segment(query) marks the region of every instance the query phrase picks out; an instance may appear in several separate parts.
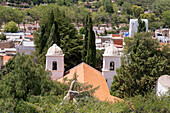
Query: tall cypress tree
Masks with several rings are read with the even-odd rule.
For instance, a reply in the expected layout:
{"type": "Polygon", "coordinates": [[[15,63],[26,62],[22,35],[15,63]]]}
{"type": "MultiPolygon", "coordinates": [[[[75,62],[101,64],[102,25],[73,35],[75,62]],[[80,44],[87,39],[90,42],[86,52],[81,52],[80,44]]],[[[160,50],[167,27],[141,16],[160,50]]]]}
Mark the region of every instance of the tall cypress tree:
{"type": "Polygon", "coordinates": [[[46,44],[50,34],[52,25],[53,25],[54,21],[54,15],[53,10],[52,10],[47,18],[45,18],[49,21],[43,22],[45,23],[41,25],[41,27],[40,32],[41,32],[40,36],[36,36],[35,39],[35,43],[34,41],[35,45],[37,45],[36,50],[37,48],[38,52],[39,55],[43,53],[44,49],[45,49],[47,44],[46,44]]]}
{"type": "Polygon", "coordinates": [[[54,43],[58,45],[59,47],[60,45],[60,37],[59,33],[58,26],[57,22],[54,22],[52,28],[51,27],[51,32],[49,38],[47,42],[47,48],[51,47],[54,43]]]}
{"type": "Polygon", "coordinates": [[[147,31],[146,30],[146,28],[145,21],[142,21],[140,17],[138,19],[138,33],[143,32],[147,31]]]}
{"type": "Polygon", "coordinates": [[[86,18],[85,27],[84,25],[85,31],[85,35],[83,43],[82,57],[82,61],[86,61],[87,50],[88,38],[88,15],[86,18]]]}
{"type": "Polygon", "coordinates": [[[92,20],[91,16],[89,16],[88,23],[89,27],[88,32],[88,41],[87,50],[86,63],[87,63],[92,66],[95,67],[96,65],[96,51],[95,38],[95,34],[93,30],[93,27],[92,20]]]}

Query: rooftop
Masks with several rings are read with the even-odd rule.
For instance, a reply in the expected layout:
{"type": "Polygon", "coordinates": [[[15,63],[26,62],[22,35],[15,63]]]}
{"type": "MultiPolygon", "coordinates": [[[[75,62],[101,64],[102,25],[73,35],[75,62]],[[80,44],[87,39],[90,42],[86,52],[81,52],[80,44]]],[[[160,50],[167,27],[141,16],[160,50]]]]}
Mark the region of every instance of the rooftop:
{"type": "Polygon", "coordinates": [[[34,43],[34,41],[23,41],[21,44],[21,46],[35,46],[34,43]]]}
{"type": "Polygon", "coordinates": [[[87,83],[93,85],[93,88],[99,86],[99,88],[94,92],[93,96],[101,101],[115,102],[120,101],[124,101],[121,99],[110,95],[110,94],[108,86],[106,82],[106,79],[102,76],[101,72],[98,71],[92,67],[83,62],[83,63],[80,64],[69,70],[66,75],[63,78],[56,80],[62,83],[64,83],[64,78],[71,79],[73,78],[75,71],[78,76],[77,79],[78,82],[83,83],[87,83]]]}

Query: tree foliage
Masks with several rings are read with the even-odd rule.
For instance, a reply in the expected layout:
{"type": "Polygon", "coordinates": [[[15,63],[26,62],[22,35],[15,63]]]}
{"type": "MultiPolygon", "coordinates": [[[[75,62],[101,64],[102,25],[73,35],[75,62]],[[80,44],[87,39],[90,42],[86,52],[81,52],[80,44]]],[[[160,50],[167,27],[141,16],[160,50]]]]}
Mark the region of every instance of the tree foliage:
{"type": "Polygon", "coordinates": [[[90,65],[91,66],[95,67],[96,65],[96,51],[95,38],[95,34],[93,30],[93,28],[92,19],[90,15],[88,18],[88,26],[89,24],[88,29],[88,37],[87,50],[86,63],[90,65]]]}
{"type": "Polygon", "coordinates": [[[163,19],[162,20],[165,27],[170,28],[170,10],[166,10],[168,11],[164,11],[162,14],[163,19]]]}
{"type": "MultiPolygon", "coordinates": [[[[48,40],[50,36],[50,32],[52,31],[52,26],[54,22],[56,22],[58,27],[58,36],[52,38],[56,40],[58,44],[59,39],[56,38],[60,37],[60,47],[62,48],[63,52],[65,55],[65,69],[67,70],[81,62],[81,51],[83,42],[82,41],[82,36],[80,35],[78,35],[78,31],[75,29],[74,25],[70,23],[70,19],[65,15],[65,11],[60,11],[58,7],[52,5],[50,9],[48,5],[47,11],[51,12],[50,15],[48,13],[44,12],[42,17],[40,20],[40,34],[36,33],[35,34],[35,39],[36,49],[38,52],[38,57],[40,58],[39,62],[41,63],[45,63],[45,55],[47,52],[49,44],[47,44],[48,40]],[[73,60],[70,60],[71,59],[73,60]]],[[[54,40],[52,41],[56,42],[54,40]]],[[[49,42],[51,43],[50,40],[49,42]]]]}
{"type": "Polygon", "coordinates": [[[66,88],[66,87],[62,85],[59,83],[55,82],[50,79],[50,73],[45,71],[44,66],[34,63],[34,62],[30,56],[21,54],[17,54],[17,56],[10,61],[8,67],[6,66],[7,68],[11,68],[10,71],[6,71],[5,75],[3,75],[0,81],[0,107],[1,105],[0,111],[5,110],[5,109],[8,110],[14,111],[17,109],[16,108],[21,100],[25,101],[32,95],[37,96],[42,95],[40,96],[51,95],[59,95],[63,94],[66,88]],[[5,100],[8,100],[4,103],[1,102],[5,100]],[[11,105],[10,107],[8,103],[12,104],[11,105]]]}
{"type": "Polygon", "coordinates": [[[6,32],[15,33],[18,31],[18,28],[15,22],[11,21],[12,22],[8,22],[5,26],[5,28],[4,28],[6,32]]]}
{"type": "Polygon", "coordinates": [[[0,36],[0,40],[6,40],[6,35],[3,33],[1,33],[0,36]]]}
{"type": "Polygon", "coordinates": [[[144,12],[143,8],[139,6],[135,5],[133,5],[132,8],[132,12],[134,17],[138,18],[140,15],[141,14],[145,13],[144,12]]]}
{"type": "Polygon", "coordinates": [[[146,30],[146,28],[145,21],[142,21],[140,17],[138,19],[138,25],[139,23],[138,28],[138,32],[137,30],[138,33],[143,32],[147,31],[146,30]]]}
{"type": "Polygon", "coordinates": [[[169,52],[168,52],[170,48],[168,46],[164,47],[165,48],[161,50],[158,48],[160,48],[159,44],[157,40],[153,40],[151,39],[149,34],[147,33],[143,33],[143,32],[139,34],[136,34],[134,38],[131,38],[131,40],[127,39],[125,41],[127,47],[125,47],[125,54],[123,58],[122,59],[122,63],[121,67],[117,70],[117,76],[114,76],[113,79],[114,82],[112,84],[111,91],[113,95],[121,97],[128,96],[132,96],[136,95],[141,94],[143,95],[152,90],[158,77],[165,74],[169,75],[170,73],[169,59],[168,58],[169,52]]]}
{"type": "Polygon", "coordinates": [[[157,16],[161,15],[164,11],[170,10],[170,1],[168,0],[155,0],[155,1],[152,5],[152,9],[156,15],[157,16]]]}

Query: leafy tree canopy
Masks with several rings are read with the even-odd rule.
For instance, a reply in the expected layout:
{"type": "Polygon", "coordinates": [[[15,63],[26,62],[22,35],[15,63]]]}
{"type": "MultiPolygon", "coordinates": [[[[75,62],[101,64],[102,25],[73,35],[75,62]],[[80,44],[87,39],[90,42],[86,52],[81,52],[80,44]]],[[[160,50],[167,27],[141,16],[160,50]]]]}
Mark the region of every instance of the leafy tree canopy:
{"type": "Polygon", "coordinates": [[[26,101],[31,95],[37,96],[39,95],[43,96],[48,95],[59,95],[63,94],[67,87],[64,86],[57,82],[52,81],[50,78],[50,73],[45,71],[44,66],[34,63],[31,56],[18,54],[13,59],[8,62],[5,68],[9,68],[3,70],[7,70],[2,76],[0,82],[0,107],[1,105],[0,111],[7,109],[12,111],[15,110],[16,106],[18,106],[19,101],[22,100],[26,101]],[[5,101],[5,103],[1,103],[4,101],[5,101]]]}
{"type": "Polygon", "coordinates": [[[6,32],[15,33],[18,31],[18,28],[15,22],[12,21],[6,24],[4,29],[5,29],[6,32]]]}
{"type": "Polygon", "coordinates": [[[170,10],[166,10],[168,11],[164,11],[162,14],[163,20],[162,18],[163,24],[164,26],[168,28],[170,28],[170,10]]]}
{"type": "Polygon", "coordinates": [[[121,97],[139,95],[137,94],[141,94],[143,95],[152,90],[158,77],[165,74],[170,74],[170,68],[169,64],[170,60],[168,58],[169,53],[170,49],[169,46],[166,46],[161,49],[160,50],[159,42],[156,40],[152,40],[149,33],[147,33],[141,32],[143,33],[136,34],[134,38],[129,38],[125,39],[126,46],[125,47],[124,56],[122,59],[122,63],[121,67],[117,70],[117,76],[114,76],[113,79],[114,82],[112,83],[111,92],[113,95],[121,97]]]}
{"type": "MultiPolygon", "coordinates": [[[[62,48],[63,52],[65,55],[65,68],[66,70],[80,63],[81,63],[81,51],[83,42],[82,41],[82,36],[80,35],[78,35],[78,31],[75,29],[74,25],[70,23],[71,20],[65,15],[65,11],[60,11],[59,8],[53,5],[49,6],[45,6],[45,7],[47,11],[43,12],[41,12],[43,16],[40,19],[40,31],[34,32],[35,39],[36,49],[38,53],[39,63],[45,63],[45,54],[47,53],[48,47],[47,48],[48,44],[47,43],[50,36],[51,30],[53,23],[57,23],[58,29],[58,35],[60,38],[60,47],[62,48]],[[46,12],[50,12],[50,14],[48,13],[46,12]],[[39,34],[38,32],[39,32],[41,33],[39,34]]],[[[57,38],[58,37],[54,37],[53,39],[57,38]]],[[[53,41],[55,42],[54,39],[53,41]]]]}

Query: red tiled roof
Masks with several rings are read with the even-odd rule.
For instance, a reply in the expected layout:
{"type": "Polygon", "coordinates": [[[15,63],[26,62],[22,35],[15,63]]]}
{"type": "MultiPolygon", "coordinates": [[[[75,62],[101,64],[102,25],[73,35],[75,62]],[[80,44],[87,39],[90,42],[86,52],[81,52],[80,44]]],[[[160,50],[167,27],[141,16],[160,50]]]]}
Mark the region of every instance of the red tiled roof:
{"type": "Polygon", "coordinates": [[[82,63],[73,68],[69,70],[67,74],[63,78],[56,80],[62,83],[65,81],[63,81],[66,76],[68,80],[69,79],[72,79],[74,75],[75,71],[78,76],[77,79],[78,82],[83,83],[87,83],[93,85],[93,89],[95,87],[101,86],[94,92],[93,96],[101,101],[115,102],[122,101],[124,100],[110,95],[109,89],[107,83],[106,84],[106,79],[102,76],[101,72],[98,71],[85,63],[82,63]]]}
{"type": "Polygon", "coordinates": [[[3,65],[4,65],[9,61],[7,60],[14,58],[11,56],[5,55],[7,56],[3,56],[3,65]]]}

